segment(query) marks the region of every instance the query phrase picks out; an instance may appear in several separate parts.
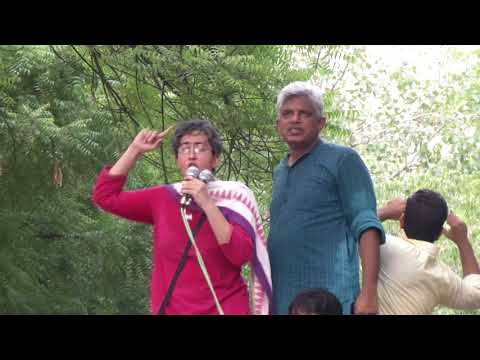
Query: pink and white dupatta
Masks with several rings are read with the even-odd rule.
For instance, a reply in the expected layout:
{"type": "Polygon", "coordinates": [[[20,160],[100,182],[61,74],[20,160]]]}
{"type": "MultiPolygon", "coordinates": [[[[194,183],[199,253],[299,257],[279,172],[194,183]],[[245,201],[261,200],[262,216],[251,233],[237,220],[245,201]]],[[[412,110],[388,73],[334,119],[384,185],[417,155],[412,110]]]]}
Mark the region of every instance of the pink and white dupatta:
{"type": "MultiPolygon", "coordinates": [[[[259,212],[257,203],[252,191],[242,183],[234,181],[222,181],[216,180],[208,183],[207,187],[209,195],[215,202],[224,215],[228,216],[230,221],[237,223],[243,227],[254,238],[255,246],[254,258],[251,262],[252,285],[250,297],[251,301],[251,313],[255,315],[268,315],[270,312],[270,308],[272,289],[270,266],[267,249],[267,244],[259,212]]],[[[172,185],[180,194],[180,182],[172,185]]]]}

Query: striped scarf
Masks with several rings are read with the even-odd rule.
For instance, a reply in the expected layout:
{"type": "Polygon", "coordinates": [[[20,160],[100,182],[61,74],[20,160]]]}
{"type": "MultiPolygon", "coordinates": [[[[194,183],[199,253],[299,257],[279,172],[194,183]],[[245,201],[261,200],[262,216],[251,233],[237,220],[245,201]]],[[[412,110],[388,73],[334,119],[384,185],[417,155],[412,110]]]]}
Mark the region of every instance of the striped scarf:
{"type": "MultiPolygon", "coordinates": [[[[208,183],[207,187],[209,195],[215,202],[217,206],[220,210],[227,209],[235,214],[235,216],[230,217],[230,221],[238,223],[247,233],[251,235],[255,242],[255,251],[253,259],[250,264],[252,279],[252,285],[250,291],[250,301],[251,313],[255,315],[268,315],[270,311],[270,306],[272,293],[270,265],[267,250],[267,244],[258,208],[258,206],[252,191],[242,183],[234,181],[222,181],[216,180],[208,183]]],[[[176,191],[180,193],[181,183],[172,184],[176,191]]]]}

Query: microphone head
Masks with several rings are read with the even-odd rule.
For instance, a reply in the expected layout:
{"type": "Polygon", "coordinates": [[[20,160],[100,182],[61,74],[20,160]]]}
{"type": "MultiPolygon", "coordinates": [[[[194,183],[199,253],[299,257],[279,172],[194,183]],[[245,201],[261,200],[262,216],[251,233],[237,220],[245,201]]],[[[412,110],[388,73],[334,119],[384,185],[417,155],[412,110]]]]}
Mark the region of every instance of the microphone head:
{"type": "Polygon", "coordinates": [[[197,167],[192,165],[193,166],[189,166],[186,171],[185,176],[190,176],[196,178],[198,178],[200,171],[197,167]]]}
{"type": "Polygon", "coordinates": [[[213,180],[214,178],[214,177],[211,171],[207,169],[205,169],[201,171],[198,176],[199,177],[197,178],[205,183],[207,183],[213,180]]]}

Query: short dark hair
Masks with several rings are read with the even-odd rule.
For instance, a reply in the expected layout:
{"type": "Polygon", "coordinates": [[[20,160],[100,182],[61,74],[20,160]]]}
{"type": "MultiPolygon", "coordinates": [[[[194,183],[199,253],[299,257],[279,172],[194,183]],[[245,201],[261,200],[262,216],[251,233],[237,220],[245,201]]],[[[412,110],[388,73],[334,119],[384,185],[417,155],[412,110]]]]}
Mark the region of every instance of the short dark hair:
{"type": "Polygon", "coordinates": [[[325,289],[318,288],[316,289],[312,289],[304,290],[298,294],[289,306],[288,311],[289,315],[309,314],[312,315],[343,315],[342,306],[337,297],[333,294],[325,289]]]}
{"type": "Polygon", "coordinates": [[[444,223],[448,215],[448,207],[444,198],[438,193],[434,191],[425,189],[420,189],[407,198],[404,219],[404,230],[407,237],[413,239],[427,241],[432,243],[440,237],[444,223]]]}
{"type": "Polygon", "coordinates": [[[193,119],[180,122],[176,127],[172,142],[173,149],[176,157],[178,157],[178,150],[181,144],[181,140],[184,135],[199,131],[204,133],[207,137],[210,145],[215,156],[220,156],[223,150],[223,146],[220,137],[216,128],[212,124],[209,120],[205,119],[193,119]]]}

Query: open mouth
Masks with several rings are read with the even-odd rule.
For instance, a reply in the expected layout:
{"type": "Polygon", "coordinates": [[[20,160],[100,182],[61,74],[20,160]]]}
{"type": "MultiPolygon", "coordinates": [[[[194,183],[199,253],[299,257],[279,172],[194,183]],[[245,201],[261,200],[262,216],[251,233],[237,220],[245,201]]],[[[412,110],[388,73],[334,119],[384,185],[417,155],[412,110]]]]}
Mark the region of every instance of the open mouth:
{"type": "Polygon", "coordinates": [[[303,133],[303,129],[299,128],[291,128],[287,129],[287,134],[292,135],[299,135],[303,133]]]}

